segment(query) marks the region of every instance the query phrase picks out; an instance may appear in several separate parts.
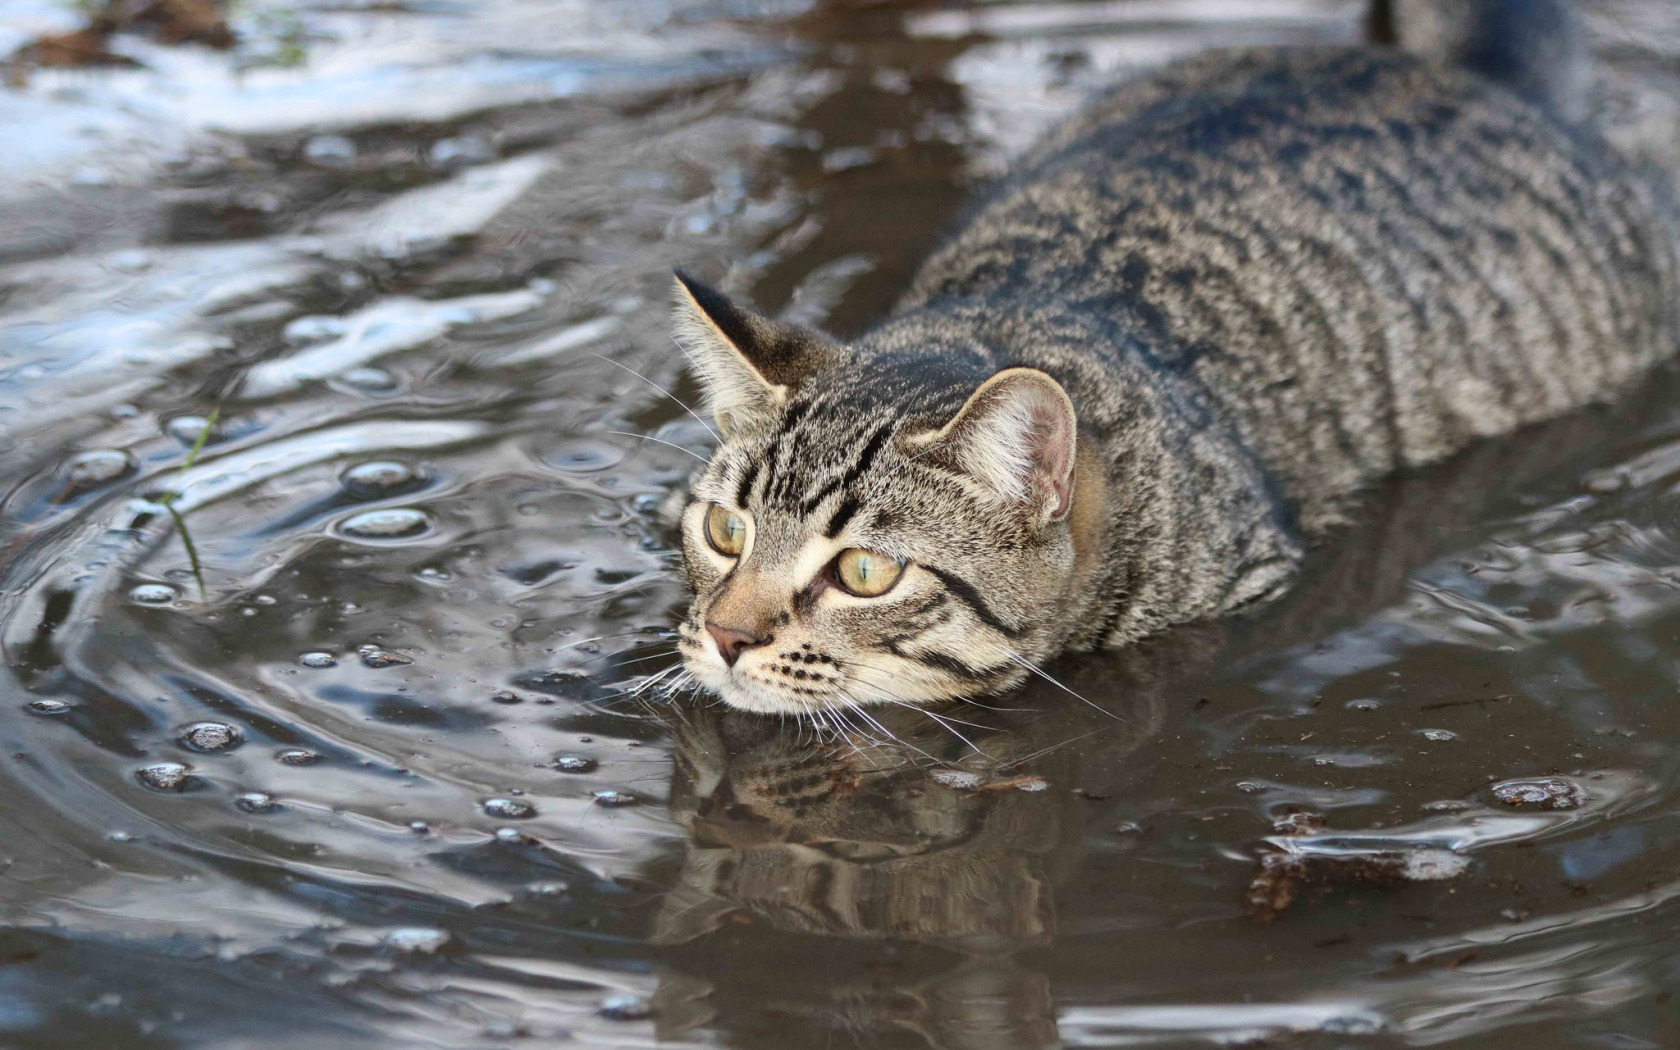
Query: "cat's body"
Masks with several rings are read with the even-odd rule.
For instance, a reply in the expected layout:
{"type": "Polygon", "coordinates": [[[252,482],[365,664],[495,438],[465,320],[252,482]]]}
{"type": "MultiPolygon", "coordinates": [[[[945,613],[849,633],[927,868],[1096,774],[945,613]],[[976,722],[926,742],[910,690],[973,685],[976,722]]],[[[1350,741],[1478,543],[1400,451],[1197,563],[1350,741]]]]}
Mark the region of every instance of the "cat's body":
{"type": "MultiPolygon", "coordinates": [[[[735,704],[766,710],[989,692],[1020,679],[1024,665],[1067,649],[1124,644],[1173,623],[1219,614],[1281,590],[1314,535],[1335,521],[1357,488],[1394,470],[1439,460],[1473,441],[1616,395],[1676,348],[1680,308],[1674,213],[1664,188],[1629,171],[1591,131],[1571,123],[1570,70],[1547,78],[1524,66],[1506,82],[1385,48],[1209,54],[1120,87],[1039,145],[926,263],[891,316],[848,347],[770,325],[690,283],[700,325],[691,329],[727,440],[694,490],[704,506],[731,507],[753,540],[739,564],[719,562],[690,515],[689,565],[700,596],[683,634],[692,669],[735,704]],[[914,592],[820,608],[823,558],[858,547],[905,565],[914,592]],[[720,347],[747,364],[747,386],[707,352],[720,347]],[[736,658],[762,645],[756,671],[734,672],[736,658]]],[[[1473,11],[1503,13],[1517,0],[1458,0],[1473,11]]]]}

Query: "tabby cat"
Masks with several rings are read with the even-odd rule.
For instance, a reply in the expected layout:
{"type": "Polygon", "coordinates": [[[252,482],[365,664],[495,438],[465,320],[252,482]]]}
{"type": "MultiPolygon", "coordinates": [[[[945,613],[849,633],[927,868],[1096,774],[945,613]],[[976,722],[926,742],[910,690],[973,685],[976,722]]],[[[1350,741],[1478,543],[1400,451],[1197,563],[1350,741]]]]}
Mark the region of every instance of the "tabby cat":
{"type": "Polygon", "coordinates": [[[678,633],[688,670],[735,708],[784,714],[972,696],[1007,689],[1058,652],[1128,644],[1162,628],[1260,602],[1285,589],[1312,540],[1343,517],[1356,490],[1390,472],[1440,460],[1475,440],[1617,395],[1675,349],[1680,317],[1675,210],[1666,183],[1631,170],[1589,126],[1585,50],[1564,0],[1393,0],[1375,12],[1376,37],[1401,47],[1248,50],[1203,55],[1117,87],[1030,151],[925,263],[890,316],[851,344],[765,318],[679,272],[676,332],[701,375],[722,442],[694,483],[681,530],[694,602],[678,633]]]}

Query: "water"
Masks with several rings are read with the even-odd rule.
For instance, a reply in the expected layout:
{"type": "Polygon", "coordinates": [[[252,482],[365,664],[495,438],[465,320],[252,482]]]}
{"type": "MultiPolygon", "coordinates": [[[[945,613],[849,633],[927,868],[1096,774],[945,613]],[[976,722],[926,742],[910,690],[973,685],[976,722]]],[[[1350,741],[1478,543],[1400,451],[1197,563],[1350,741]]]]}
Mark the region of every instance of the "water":
{"type": "MultiPolygon", "coordinates": [[[[784,316],[853,332],[879,313],[967,193],[1097,83],[1209,45],[1352,39],[1359,11],[1331,0],[892,4],[511,0],[361,4],[253,2],[239,5],[230,55],[123,39],[140,69],[40,72],[1,93],[0,345],[0,1046],[12,1048],[740,1047],[1044,1048],[1053,1046],[1650,1047],[1675,1045],[1680,927],[1680,378],[1665,372],[1636,400],[1540,427],[1379,491],[1285,602],[1250,619],[1178,631],[1129,653],[1061,661],[1052,670],[1090,705],[1045,681],[989,705],[886,720],[901,742],[823,740],[775,722],[627,702],[619,682],[666,667],[670,610],[683,601],[664,515],[710,437],[660,386],[694,399],[664,328],[669,267],[691,265],[784,316]]],[[[1654,161],[1680,163],[1680,16],[1663,0],[1599,0],[1591,9],[1611,73],[1617,138],[1654,161]]],[[[0,49],[71,25],[69,5],[23,0],[0,23],[0,49]]]]}

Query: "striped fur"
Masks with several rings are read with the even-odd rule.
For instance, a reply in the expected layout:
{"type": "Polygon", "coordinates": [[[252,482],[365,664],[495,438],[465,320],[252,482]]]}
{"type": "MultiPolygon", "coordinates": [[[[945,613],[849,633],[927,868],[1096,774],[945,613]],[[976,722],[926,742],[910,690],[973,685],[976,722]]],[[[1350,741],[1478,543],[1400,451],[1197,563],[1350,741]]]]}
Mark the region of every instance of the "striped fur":
{"type": "Polygon", "coordinates": [[[1328,49],[1212,53],[1121,86],[1040,144],[927,261],[890,317],[846,348],[820,336],[717,319],[715,293],[693,285],[680,305],[696,357],[765,361],[763,389],[720,396],[732,429],[695,484],[683,531],[695,602],[680,632],[690,668],[735,707],[777,712],[970,695],[1011,687],[1036,663],[1064,651],[1126,644],[1174,623],[1222,614],[1286,587],[1312,537],[1338,521],[1359,487],[1395,470],[1437,461],[1475,440],[1617,395],[1675,349],[1680,299],[1669,187],[1633,175],[1596,136],[1491,79],[1392,50],[1328,49]],[[1064,388],[1078,416],[1080,467],[1070,515],[1027,513],[959,456],[924,455],[926,444],[989,378],[1005,368],[1038,369],[1064,388]],[[703,630],[711,606],[745,587],[764,609],[773,639],[726,669],[703,630]],[[853,545],[906,559],[903,581],[883,598],[859,599],[816,585],[827,559],[853,545]],[[710,550],[698,527],[709,503],[736,508],[752,522],[752,543],[738,565],[710,550]]]}

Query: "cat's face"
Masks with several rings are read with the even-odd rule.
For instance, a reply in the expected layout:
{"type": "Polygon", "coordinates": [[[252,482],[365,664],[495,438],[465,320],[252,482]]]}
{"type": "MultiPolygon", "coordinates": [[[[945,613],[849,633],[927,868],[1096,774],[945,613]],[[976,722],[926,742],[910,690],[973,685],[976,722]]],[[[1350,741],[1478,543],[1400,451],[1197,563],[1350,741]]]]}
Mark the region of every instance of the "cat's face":
{"type": "Polygon", "coordinates": [[[687,571],[696,596],[678,633],[687,669],[732,707],[768,713],[813,715],[883,703],[920,703],[998,691],[1019,681],[1056,635],[1055,612],[1071,574],[1073,554],[1067,519],[1071,502],[1076,420],[1066,394],[1049,376],[1024,368],[974,376],[913,376],[913,360],[853,353],[818,335],[768,322],[687,278],[679,280],[679,338],[701,371],[722,443],[694,484],[680,527],[687,571]]]}

